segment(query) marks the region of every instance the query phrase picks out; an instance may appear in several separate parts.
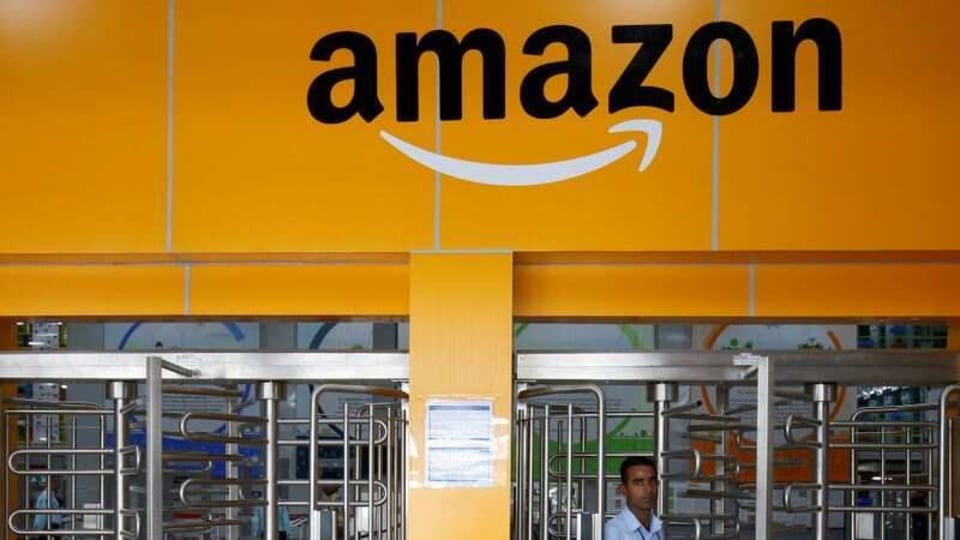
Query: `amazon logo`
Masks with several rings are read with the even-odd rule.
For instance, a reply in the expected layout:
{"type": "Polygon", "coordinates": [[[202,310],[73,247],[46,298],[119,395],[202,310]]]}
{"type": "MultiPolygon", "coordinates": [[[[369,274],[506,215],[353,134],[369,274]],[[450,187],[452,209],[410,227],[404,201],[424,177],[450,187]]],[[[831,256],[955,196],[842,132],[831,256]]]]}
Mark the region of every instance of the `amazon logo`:
{"type": "MultiPolygon", "coordinates": [[[[477,28],[460,37],[440,28],[421,35],[405,31],[395,34],[395,89],[397,122],[417,122],[420,118],[420,63],[427,54],[436,56],[439,74],[440,121],[457,121],[463,118],[463,58],[469,51],[479,54],[482,61],[482,117],[487,120],[501,120],[507,116],[506,42],[494,29],[477,28]]],[[[745,28],[728,21],[713,21],[698,28],[687,40],[682,57],[683,92],[694,107],[706,115],[721,116],[736,113],[750,102],[759,83],[760,61],[757,45],[745,28]],[[709,82],[709,51],[716,42],[726,42],[733,54],[732,79],[724,95],[716,95],[709,82]]],[[[522,54],[541,57],[550,46],[562,45],[567,51],[566,59],[538,65],[525,74],[517,90],[522,111],[532,118],[547,120],[571,113],[586,118],[600,106],[592,76],[592,40],[583,30],[571,25],[552,25],[534,31],[523,43],[522,54]],[[547,83],[558,76],[565,81],[563,95],[553,100],[546,95],[547,83]]],[[[377,46],[371,38],[356,31],[338,31],[319,38],[309,56],[315,62],[329,62],[336,52],[347,51],[353,56],[353,65],[330,69],[316,76],[306,93],[309,115],[322,124],[340,124],[358,116],[368,124],[385,112],[380,97],[377,46]],[[334,88],[346,83],[352,90],[346,103],[333,101],[334,88]]],[[[788,113],[796,109],[796,57],[799,46],[810,41],[817,49],[818,110],[835,112],[842,109],[842,39],[838,27],[828,19],[816,18],[797,24],[793,21],[774,21],[771,25],[771,112],[788,113]]],[[[569,179],[602,168],[631,152],[637,145],[633,140],[586,156],[551,163],[510,165],[470,161],[430,152],[381,130],[383,140],[416,162],[448,175],[470,181],[498,185],[533,185],[569,179]]],[[[645,83],[675,39],[671,24],[612,25],[609,41],[615,46],[631,46],[637,49],[606,94],[606,111],[611,114],[624,110],[650,108],[674,113],[677,92],[645,83]]],[[[618,123],[609,130],[614,133],[633,131],[647,134],[647,144],[638,170],[649,168],[661,143],[662,125],[658,120],[637,119],[618,123]]]]}

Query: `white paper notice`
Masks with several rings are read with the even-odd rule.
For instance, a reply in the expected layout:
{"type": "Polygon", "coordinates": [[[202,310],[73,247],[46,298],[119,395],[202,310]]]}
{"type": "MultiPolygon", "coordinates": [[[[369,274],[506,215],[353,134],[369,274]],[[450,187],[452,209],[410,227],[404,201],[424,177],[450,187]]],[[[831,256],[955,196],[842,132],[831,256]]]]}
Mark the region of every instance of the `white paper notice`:
{"type": "Polygon", "coordinates": [[[427,428],[426,439],[427,485],[433,487],[487,487],[492,485],[493,475],[493,402],[486,400],[461,401],[457,400],[427,400],[427,428]]]}

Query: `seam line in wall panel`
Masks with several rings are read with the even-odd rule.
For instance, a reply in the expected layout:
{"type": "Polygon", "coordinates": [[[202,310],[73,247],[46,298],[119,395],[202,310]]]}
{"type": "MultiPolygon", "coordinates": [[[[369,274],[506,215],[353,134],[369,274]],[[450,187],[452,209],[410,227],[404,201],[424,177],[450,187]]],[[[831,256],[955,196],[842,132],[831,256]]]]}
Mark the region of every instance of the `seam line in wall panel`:
{"type": "MultiPolygon", "coordinates": [[[[719,251],[719,164],[720,132],[720,119],[717,115],[712,117],[712,187],[711,210],[711,247],[713,251],[719,251]]],[[[721,82],[721,58],[719,48],[714,46],[712,52],[714,67],[714,91],[719,93],[721,82]]],[[[719,21],[721,16],[721,0],[714,0],[714,20],[719,21]]]]}
{"type": "Polygon", "coordinates": [[[174,127],[174,64],[175,42],[175,15],[176,9],[175,0],[168,0],[167,27],[167,111],[166,150],[166,228],[165,247],[167,252],[173,252],[173,215],[174,193],[174,137],[173,133],[174,127]]]}
{"type": "MultiPolygon", "coordinates": [[[[435,194],[434,201],[434,229],[433,250],[441,250],[442,209],[442,177],[439,171],[434,171],[435,194]]],[[[435,152],[440,155],[442,148],[442,128],[440,118],[440,92],[439,59],[437,59],[438,65],[436,83],[436,97],[437,101],[435,109],[435,152]]],[[[436,0],[436,28],[440,30],[443,26],[443,0],[436,0]]]]}

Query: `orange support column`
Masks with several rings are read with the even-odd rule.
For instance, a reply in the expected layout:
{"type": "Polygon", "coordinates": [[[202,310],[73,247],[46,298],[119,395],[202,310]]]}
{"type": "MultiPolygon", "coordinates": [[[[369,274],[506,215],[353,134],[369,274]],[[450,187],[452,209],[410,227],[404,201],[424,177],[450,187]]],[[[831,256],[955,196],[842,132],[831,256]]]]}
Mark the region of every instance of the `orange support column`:
{"type": "MultiPolygon", "coordinates": [[[[14,320],[0,318],[0,351],[13,350],[17,349],[17,328],[14,320]]],[[[5,516],[10,514],[17,506],[19,499],[19,486],[17,482],[10,482],[9,499],[3,502],[6,508],[5,516]]],[[[4,437],[0,437],[4,441],[16,441],[17,433],[16,422],[12,421],[0,427],[5,430],[4,437]]],[[[16,396],[16,384],[5,384],[0,381],[0,399],[16,396]]],[[[0,488],[1,490],[7,473],[5,462],[0,467],[0,488]]],[[[7,530],[5,521],[1,526],[5,532],[3,536],[8,540],[12,539],[13,535],[7,530]]],[[[5,408],[0,402],[0,412],[5,408]]],[[[0,374],[0,380],[2,380],[2,374],[0,374]]]]}
{"type": "MultiPolygon", "coordinates": [[[[510,508],[510,444],[512,401],[512,352],[513,258],[510,253],[497,254],[416,254],[411,258],[410,317],[410,430],[408,467],[409,505],[408,537],[418,540],[484,540],[509,538],[510,508]],[[475,458],[482,453],[462,452],[463,470],[477,471],[473,479],[483,481],[481,486],[444,485],[442,480],[458,476],[455,471],[438,469],[436,460],[428,478],[427,439],[427,406],[440,400],[453,409],[469,402],[492,403],[490,461],[475,458]]],[[[469,424],[476,427],[480,418],[471,414],[469,424]]],[[[431,433],[440,433],[434,422],[431,433]]]]}

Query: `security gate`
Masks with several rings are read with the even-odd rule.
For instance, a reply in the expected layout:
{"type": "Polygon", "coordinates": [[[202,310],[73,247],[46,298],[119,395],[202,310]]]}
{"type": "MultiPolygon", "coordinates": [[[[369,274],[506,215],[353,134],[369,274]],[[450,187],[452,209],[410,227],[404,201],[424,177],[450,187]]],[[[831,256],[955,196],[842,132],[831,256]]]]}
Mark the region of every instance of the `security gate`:
{"type": "Polygon", "coordinates": [[[954,540],[957,498],[950,489],[958,475],[955,439],[950,439],[960,401],[960,386],[942,386],[960,378],[960,363],[955,355],[942,353],[893,353],[823,352],[752,355],[707,352],[703,353],[607,353],[519,354],[517,360],[517,404],[515,427],[513,537],[517,540],[602,539],[603,523],[616,514],[618,465],[628,455],[647,455],[657,462],[660,481],[658,514],[668,526],[669,537],[707,539],[766,538],[954,540]],[[832,406],[847,386],[868,384],[933,385],[940,397],[927,403],[857,409],[849,418],[837,418],[832,406]],[[607,404],[606,385],[626,385],[646,394],[647,408],[623,410],[607,404]],[[634,420],[651,442],[627,447],[608,433],[611,424],[634,420]]]}
{"type": "Polygon", "coordinates": [[[405,444],[407,437],[407,354],[398,353],[177,353],[169,355],[66,353],[13,353],[0,355],[0,383],[28,382],[35,388],[57,389],[67,385],[98,389],[100,398],[87,403],[61,401],[54,395],[5,399],[2,407],[4,523],[7,537],[50,535],[102,539],[221,538],[231,540],[243,537],[333,539],[404,540],[406,527],[405,444]]]}

